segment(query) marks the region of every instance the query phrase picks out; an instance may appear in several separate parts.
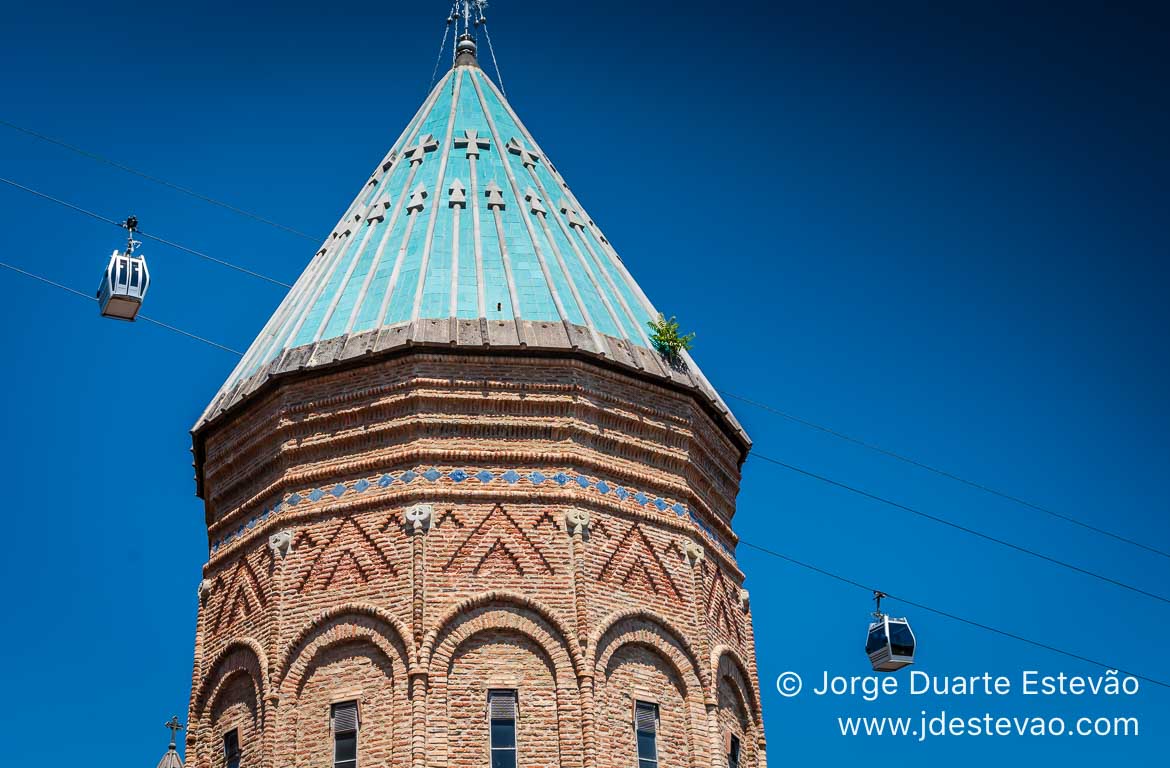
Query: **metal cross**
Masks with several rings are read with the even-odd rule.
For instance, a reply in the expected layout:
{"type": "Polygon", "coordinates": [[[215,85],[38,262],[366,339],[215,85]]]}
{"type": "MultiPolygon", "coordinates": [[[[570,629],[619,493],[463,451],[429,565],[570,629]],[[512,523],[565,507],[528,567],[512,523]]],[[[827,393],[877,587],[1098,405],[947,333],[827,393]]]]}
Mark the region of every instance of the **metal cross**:
{"type": "Polygon", "coordinates": [[[428,194],[424,186],[421,182],[413,191],[407,205],[407,212],[421,212],[425,206],[424,201],[428,194]]]}
{"type": "Polygon", "coordinates": [[[584,228],[584,222],[578,211],[572,208],[567,200],[562,198],[559,208],[562,213],[566,215],[570,227],[575,226],[583,230],[584,228]]]}
{"type": "Polygon", "coordinates": [[[183,730],[184,726],[179,722],[177,716],[173,716],[170,721],[165,724],[165,727],[171,730],[171,737],[170,746],[173,750],[176,745],[176,738],[177,732],[183,730]]]}
{"type": "Polygon", "coordinates": [[[543,205],[541,200],[533,189],[529,188],[525,194],[525,200],[529,202],[531,212],[535,214],[547,214],[547,210],[543,205]]]}
{"type": "Polygon", "coordinates": [[[425,153],[435,151],[438,147],[438,143],[430,133],[420,139],[419,143],[406,151],[406,156],[412,165],[422,164],[425,153]]]}
{"type": "Polygon", "coordinates": [[[530,168],[534,168],[540,157],[537,153],[524,147],[516,138],[511,138],[506,145],[509,152],[520,157],[523,165],[530,168]]]}
{"type": "Polygon", "coordinates": [[[466,208],[466,200],[465,189],[460,180],[456,179],[451,182],[449,189],[449,207],[453,208],[457,207],[466,208]]]}
{"type": "Polygon", "coordinates": [[[478,137],[478,132],[474,129],[464,129],[464,137],[456,137],[453,145],[457,148],[466,148],[466,157],[480,157],[480,149],[488,149],[490,145],[490,140],[486,138],[482,138],[478,137]]]}
{"type": "Polygon", "coordinates": [[[505,207],[502,190],[493,179],[485,189],[485,195],[487,198],[487,206],[489,210],[496,209],[502,211],[505,207]]]}

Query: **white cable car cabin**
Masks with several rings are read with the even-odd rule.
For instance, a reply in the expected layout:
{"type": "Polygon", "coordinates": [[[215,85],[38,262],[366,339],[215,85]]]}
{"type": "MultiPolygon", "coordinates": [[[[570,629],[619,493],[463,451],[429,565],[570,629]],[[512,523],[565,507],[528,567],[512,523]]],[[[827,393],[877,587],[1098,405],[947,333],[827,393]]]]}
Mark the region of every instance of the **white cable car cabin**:
{"type": "Polygon", "coordinates": [[[134,238],[138,220],[131,215],[123,225],[130,233],[126,252],[113,251],[97,293],[100,311],[103,317],[129,321],[134,321],[147,292],[150,280],[149,273],[144,257],[134,254],[134,249],[139,243],[134,238]]]}
{"type": "Polygon", "coordinates": [[[866,649],[874,671],[891,672],[914,663],[915,638],[908,622],[905,618],[894,618],[887,616],[882,616],[869,625],[866,649]]]}
{"type": "Polygon", "coordinates": [[[112,255],[99,287],[97,295],[102,316],[109,318],[131,321],[135,320],[149,285],[149,274],[144,257],[127,253],[123,254],[115,250],[112,255]]]}
{"type": "Polygon", "coordinates": [[[913,664],[916,644],[915,637],[906,618],[893,618],[880,611],[880,600],[887,595],[879,591],[875,591],[874,596],[876,608],[873,614],[874,621],[869,624],[866,646],[866,651],[874,671],[891,672],[913,664]]]}

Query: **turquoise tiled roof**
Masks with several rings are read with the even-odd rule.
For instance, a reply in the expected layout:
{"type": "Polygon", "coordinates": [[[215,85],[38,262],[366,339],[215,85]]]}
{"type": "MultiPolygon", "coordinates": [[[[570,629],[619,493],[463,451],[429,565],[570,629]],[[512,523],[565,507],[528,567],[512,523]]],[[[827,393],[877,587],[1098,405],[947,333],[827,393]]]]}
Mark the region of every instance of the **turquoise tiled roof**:
{"type": "Polygon", "coordinates": [[[686,366],[668,366],[652,348],[647,322],[658,314],[614,250],[495,85],[469,56],[462,56],[456,66],[436,85],[398,140],[375,169],[337,225],[243,357],[200,423],[239,401],[273,375],[339,361],[405,344],[441,344],[482,348],[575,349],[698,388],[730,419],[729,411],[689,359],[686,366]]]}

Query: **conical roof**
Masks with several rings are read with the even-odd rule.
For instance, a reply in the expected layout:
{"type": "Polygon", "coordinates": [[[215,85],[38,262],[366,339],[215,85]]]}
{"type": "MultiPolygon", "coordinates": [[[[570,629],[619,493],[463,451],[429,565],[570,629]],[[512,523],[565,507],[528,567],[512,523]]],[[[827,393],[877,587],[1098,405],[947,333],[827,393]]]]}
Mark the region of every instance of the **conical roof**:
{"type": "Polygon", "coordinates": [[[738,423],[688,356],[682,365],[670,365],[652,348],[647,323],[658,314],[611,245],[495,85],[477,65],[473,45],[464,40],[455,66],[442,78],[371,176],[200,419],[196,432],[275,378],[314,368],[337,365],[408,346],[485,350],[573,351],[697,391],[746,449],[750,443],[738,423]]]}
{"type": "Polygon", "coordinates": [[[157,768],[184,768],[183,763],[176,750],[173,743],[158,763],[157,768]]]}

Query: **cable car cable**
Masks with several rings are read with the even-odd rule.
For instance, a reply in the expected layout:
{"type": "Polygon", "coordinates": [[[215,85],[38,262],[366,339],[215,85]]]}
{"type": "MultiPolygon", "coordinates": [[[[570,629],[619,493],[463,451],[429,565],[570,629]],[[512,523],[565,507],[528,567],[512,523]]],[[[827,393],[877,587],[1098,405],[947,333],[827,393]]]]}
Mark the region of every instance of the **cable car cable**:
{"type": "MultiPolygon", "coordinates": [[[[1027,548],[910,507],[769,457],[754,451],[751,456],[894,507],[1046,561],[1068,569],[1169,604],[1170,599],[1027,548]]],[[[225,261],[160,237],[139,231],[142,236],[243,273],[288,288],[292,285],[225,261]]],[[[6,178],[0,177],[1,182],[98,220],[124,228],[122,223],[54,197],[6,178]]],[[[724,395],[741,400],[830,433],[942,474],[947,474],[821,426],[809,421],[793,417],[775,408],[720,391],[724,395]]],[[[1164,555],[1161,551],[1102,530],[1105,534],[1164,555]]],[[[223,345],[208,341],[214,346],[241,354],[223,345]]],[[[195,336],[179,329],[171,328],[180,334],[195,336]]],[[[159,321],[144,317],[149,322],[162,325],[159,321]]],[[[1055,516],[1076,522],[1059,514],[1049,512],[1055,516]]],[[[1084,527],[1099,530],[1094,527],[1077,522],[1084,527]]]]}
{"type": "MultiPolygon", "coordinates": [[[[1052,652],[1110,670],[1114,670],[1165,688],[1170,688],[1170,683],[1144,675],[1114,667],[1106,663],[970,619],[906,598],[888,593],[883,593],[887,597],[928,612],[1052,652]]],[[[756,544],[741,537],[737,542],[751,549],[798,566],[852,586],[871,592],[878,591],[870,586],[756,544]]],[[[83,292],[7,263],[0,262],[2,267],[88,300],[95,300],[83,292]]],[[[139,314],[138,317],[159,326],[224,351],[241,356],[239,351],[176,327],[139,314]]]]}
{"type": "MultiPolygon", "coordinates": [[[[239,356],[243,355],[239,351],[177,327],[139,313],[137,318],[203,343],[239,356]]],[[[97,301],[95,297],[83,292],[34,273],[4,262],[0,262],[0,267],[4,268],[81,297],[89,301],[97,301]]]]}
{"type": "Polygon", "coordinates": [[[722,395],[777,415],[794,422],[864,448],[998,497],[1116,540],[1142,549],[1170,560],[1169,552],[1047,508],[1024,499],[922,462],[878,445],[867,442],[823,425],[784,411],[769,404],[747,398],[721,389],[716,390],[722,395]]]}
{"type": "MultiPolygon", "coordinates": [[[[1068,569],[1152,598],[1170,605],[1170,599],[1035,551],[884,498],[767,456],[754,451],[751,456],[858,494],[967,533],[1052,563],[1068,569]]],[[[286,287],[290,285],[253,271],[210,256],[165,239],[139,231],[140,235],[252,276],[286,287]]],[[[0,181],[34,195],[96,219],[123,228],[122,223],[46,194],[1,176],[0,181]]],[[[235,352],[229,348],[214,342],[208,342],[218,347],[235,352]]],[[[180,329],[171,328],[177,332],[194,336],[180,329]]],[[[157,321],[144,317],[149,322],[161,324],[157,321]]]]}
{"type": "Polygon", "coordinates": [[[787,469],[794,472],[901,510],[1010,549],[1026,554],[1067,569],[1151,598],[1170,605],[1170,598],[1140,588],[1008,541],[929,513],[914,508],[782,461],[753,451],[749,456],[787,469]]]}
{"type": "Polygon", "coordinates": [[[246,210],[203,194],[84,149],[0,118],[0,124],[22,133],[61,147],[83,156],[108,165],[208,203],[215,205],[313,242],[318,242],[318,238],[266,218],[246,210]]]}
{"type": "MultiPolygon", "coordinates": [[[[774,414],[791,421],[943,477],[1113,539],[1169,559],[1170,552],[1119,534],[950,472],[785,411],[768,404],[721,389],[716,389],[722,395],[774,414]]],[[[140,231],[141,236],[282,287],[291,288],[291,284],[252,270],[231,263],[161,237],[140,231]]],[[[4,183],[96,219],[121,227],[122,223],[4,178],[0,178],[4,183]]],[[[104,159],[80,149],[0,119],[1,124],[63,146],[86,155],[104,159]]],[[[295,232],[287,227],[267,220],[255,214],[213,201],[256,220],[295,232]]]]}
{"type": "MultiPolygon", "coordinates": [[[[231,269],[285,288],[292,288],[291,284],[218,258],[161,237],[138,230],[137,234],[141,236],[231,269]]],[[[0,177],[0,182],[29,193],[33,195],[65,207],[87,216],[124,229],[123,222],[118,221],[52,196],[4,177],[0,177]]]]}
{"type": "MultiPolygon", "coordinates": [[[[1115,670],[1119,672],[1162,687],[1170,689],[1170,683],[1162,680],[1119,668],[1093,658],[1088,657],[1021,635],[970,619],[915,601],[883,591],[886,598],[896,600],[905,604],[949,619],[1071,658],[1110,670],[1115,670]]],[[[758,545],[741,538],[739,543],[751,549],[798,566],[846,584],[871,592],[880,591],[860,582],[758,545]]]]}

